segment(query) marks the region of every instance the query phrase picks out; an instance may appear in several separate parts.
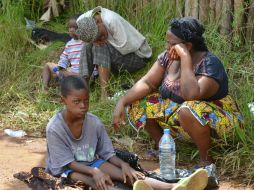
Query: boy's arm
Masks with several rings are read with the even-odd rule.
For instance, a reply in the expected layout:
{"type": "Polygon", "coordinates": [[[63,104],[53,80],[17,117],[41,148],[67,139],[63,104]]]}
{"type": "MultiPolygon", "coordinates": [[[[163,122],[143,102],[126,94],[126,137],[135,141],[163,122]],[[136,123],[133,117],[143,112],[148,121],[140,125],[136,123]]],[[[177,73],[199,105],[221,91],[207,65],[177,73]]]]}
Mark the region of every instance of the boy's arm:
{"type": "Polygon", "coordinates": [[[60,73],[65,77],[66,77],[72,74],[72,73],[68,71],[68,68],[70,68],[70,61],[68,55],[68,45],[66,45],[65,48],[60,57],[60,59],[58,63],[58,68],[60,73]]]}
{"type": "Polygon", "coordinates": [[[109,175],[102,172],[100,169],[87,166],[76,161],[73,161],[67,165],[68,167],[76,172],[86,174],[92,176],[96,184],[97,188],[101,186],[106,187],[106,184],[113,185],[113,183],[109,175]]]}
{"type": "Polygon", "coordinates": [[[85,174],[92,176],[93,176],[94,172],[95,172],[94,169],[94,168],[87,166],[76,161],[73,161],[67,165],[69,168],[77,172],[85,174]]]}
{"type": "Polygon", "coordinates": [[[113,164],[121,168],[123,167],[121,166],[125,164],[129,165],[129,164],[125,162],[116,156],[112,156],[108,161],[113,164]]]}
{"type": "Polygon", "coordinates": [[[60,56],[60,59],[58,63],[58,68],[61,73],[65,76],[67,76],[69,72],[68,73],[67,69],[70,65],[70,61],[68,57],[68,45],[66,45],[64,49],[64,50],[60,56]]]}
{"type": "Polygon", "coordinates": [[[144,174],[140,172],[136,171],[132,168],[131,168],[129,164],[125,162],[116,156],[112,156],[108,161],[113,164],[121,168],[122,170],[123,180],[124,178],[124,183],[126,183],[126,178],[128,177],[132,184],[134,183],[134,178],[135,180],[135,181],[139,179],[144,179],[144,174]]]}
{"type": "Polygon", "coordinates": [[[68,75],[72,75],[73,74],[69,71],[67,71],[69,70],[62,67],[58,66],[58,69],[61,74],[65,77],[70,76],[68,75]]]}

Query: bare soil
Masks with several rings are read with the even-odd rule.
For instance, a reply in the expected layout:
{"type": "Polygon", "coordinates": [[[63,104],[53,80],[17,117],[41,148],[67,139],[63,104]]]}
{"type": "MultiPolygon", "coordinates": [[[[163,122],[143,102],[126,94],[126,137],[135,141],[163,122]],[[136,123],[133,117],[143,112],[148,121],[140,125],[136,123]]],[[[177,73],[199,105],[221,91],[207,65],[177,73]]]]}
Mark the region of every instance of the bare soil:
{"type": "MultiPolygon", "coordinates": [[[[6,135],[0,130],[0,148],[1,152],[0,157],[0,190],[30,190],[25,183],[13,177],[13,174],[23,171],[28,172],[35,166],[40,166],[45,167],[46,147],[46,142],[45,138],[33,138],[29,137],[21,138],[13,138],[6,135]]],[[[232,181],[222,181],[220,184],[219,190],[251,190],[252,188],[245,187],[241,185],[237,184],[237,185],[232,181]]],[[[159,164],[151,161],[142,161],[141,164],[145,169],[150,170],[158,170],[159,164]]]]}

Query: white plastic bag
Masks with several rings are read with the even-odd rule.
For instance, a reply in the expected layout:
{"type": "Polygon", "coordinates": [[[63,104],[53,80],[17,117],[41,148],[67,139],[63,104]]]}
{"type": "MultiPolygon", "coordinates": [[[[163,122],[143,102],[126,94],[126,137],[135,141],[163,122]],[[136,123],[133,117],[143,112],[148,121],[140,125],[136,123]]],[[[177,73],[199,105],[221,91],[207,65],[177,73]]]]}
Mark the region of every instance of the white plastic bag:
{"type": "Polygon", "coordinates": [[[254,115],[254,102],[250,102],[249,104],[248,102],[248,106],[249,108],[251,113],[254,115]]]}
{"type": "Polygon", "coordinates": [[[4,132],[8,135],[12,137],[20,138],[26,135],[27,135],[25,131],[21,130],[13,131],[15,130],[9,129],[5,129],[4,132]]]}

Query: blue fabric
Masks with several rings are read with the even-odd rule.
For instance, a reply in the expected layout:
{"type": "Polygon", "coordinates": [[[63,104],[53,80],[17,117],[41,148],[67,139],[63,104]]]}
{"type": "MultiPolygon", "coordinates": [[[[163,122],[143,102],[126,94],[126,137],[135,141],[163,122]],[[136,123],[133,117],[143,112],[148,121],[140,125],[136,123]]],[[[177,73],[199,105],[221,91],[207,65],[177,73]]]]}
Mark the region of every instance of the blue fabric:
{"type": "Polygon", "coordinates": [[[102,164],[106,162],[105,160],[99,159],[97,160],[96,160],[90,163],[88,166],[96,168],[99,168],[102,164]]]}
{"type": "MultiPolygon", "coordinates": [[[[107,161],[100,159],[97,160],[95,160],[88,164],[87,166],[89,166],[95,168],[101,168],[99,167],[107,161]]],[[[68,169],[64,171],[62,175],[62,177],[69,177],[67,176],[73,172],[75,171],[71,169],[68,169]]]]}
{"type": "Polygon", "coordinates": [[[57,74],[56,75],[57,80],[62,80],[64,76],[59,72],[58,66],[52,68],[53,73],[57,74]]]}
{"type": "Polygon", "coordinates": [[[68,169],[66,170],[65,170],[63,174],[62,173],[61,177],[66,177],[67,178],[69,174],[73,172],[73,170],[72,169],[68,169]]]}

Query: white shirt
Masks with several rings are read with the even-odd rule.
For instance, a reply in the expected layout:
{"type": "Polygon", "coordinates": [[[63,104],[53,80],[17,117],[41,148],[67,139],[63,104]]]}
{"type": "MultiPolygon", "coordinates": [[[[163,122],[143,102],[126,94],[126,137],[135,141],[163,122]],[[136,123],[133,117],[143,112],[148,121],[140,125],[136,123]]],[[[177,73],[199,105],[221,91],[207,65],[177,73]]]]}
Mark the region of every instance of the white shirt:
{"type": "Polygon", "coordinates": [[[100,7],[96,7],[96,8],[85,13],[81,15],[78,19],[78,20],[83,18],[84,17],[91,17],[93,14],[95,9],[96,11],[100,10],[100,15],[103,22],[106,28],[108,33],[108,37],[107,41],[114,47],[123,55],[134,52],[140,57],[143,58],[147,58],[151,57],[152,53],[152,51],[145,38],[142,34],[127,21],[122,17],[118,14],[112,11],[105,8],[100,7]]]}

